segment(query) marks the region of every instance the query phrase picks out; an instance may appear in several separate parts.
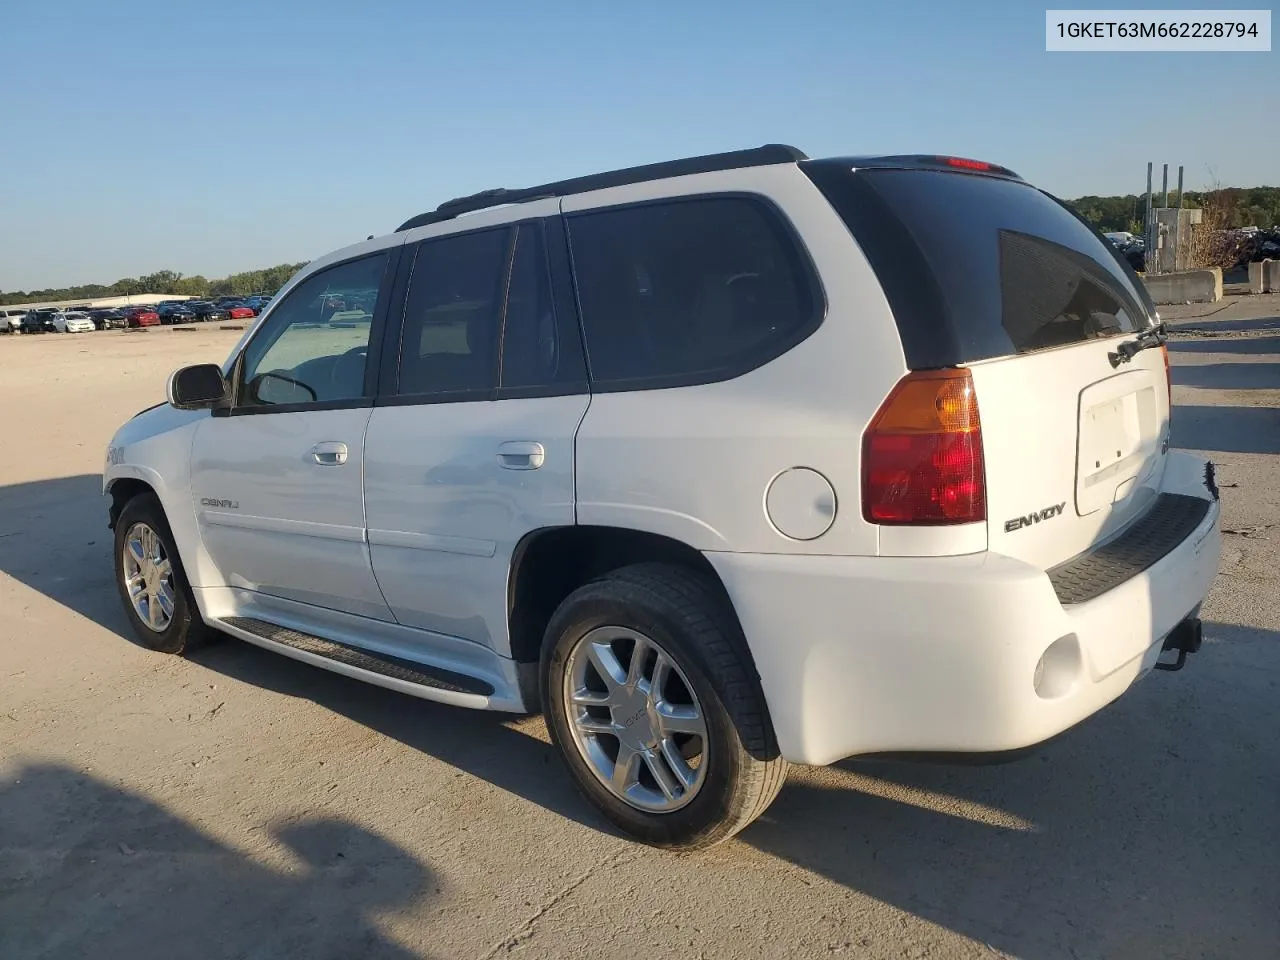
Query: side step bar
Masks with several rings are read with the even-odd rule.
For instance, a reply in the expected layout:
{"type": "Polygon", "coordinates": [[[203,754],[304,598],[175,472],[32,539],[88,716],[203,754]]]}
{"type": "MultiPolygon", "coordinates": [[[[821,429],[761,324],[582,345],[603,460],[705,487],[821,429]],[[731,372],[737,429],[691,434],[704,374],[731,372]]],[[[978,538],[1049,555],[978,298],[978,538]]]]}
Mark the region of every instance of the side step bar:
{"type": "Polygon", "coordinates": [[[280,626],[260,619],[245,617],[228,617],[218,622],[246,639],[279,649],[283,653],[296,652],[296,658],[349,675],[423,697],[468,706],[483,707],[496,689],[483,680],[433,666],[347,645],[280,626]]]}

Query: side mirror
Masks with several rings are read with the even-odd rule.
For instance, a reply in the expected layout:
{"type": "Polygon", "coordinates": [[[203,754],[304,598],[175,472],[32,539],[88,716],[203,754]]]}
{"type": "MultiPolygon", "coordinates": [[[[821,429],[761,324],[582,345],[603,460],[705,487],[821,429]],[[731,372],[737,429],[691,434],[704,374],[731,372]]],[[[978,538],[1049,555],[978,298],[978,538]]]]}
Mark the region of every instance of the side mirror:
{"type": "Polygon", "coordinates": [[[228,388],[220,367],[215,364],[200,364],[180,368],[170,376],[166,391],[168,403],[176,408],[185,410],[214,409],[225,407],[229,401],[228,388]]]}

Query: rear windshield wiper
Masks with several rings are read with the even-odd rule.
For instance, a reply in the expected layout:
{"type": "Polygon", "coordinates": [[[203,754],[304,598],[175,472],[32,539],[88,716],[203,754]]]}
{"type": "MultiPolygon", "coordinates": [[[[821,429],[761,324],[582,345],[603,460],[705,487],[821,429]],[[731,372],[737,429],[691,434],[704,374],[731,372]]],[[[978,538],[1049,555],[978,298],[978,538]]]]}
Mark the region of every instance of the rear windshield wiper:
{"type": "Polygon", "coordinates": [[[1109,352],[1108,357],[1113,368],[1130,361],[1141,351],[1152,347],[1164,345],[1167,340],[1167,331],[1164,323],[1160,322],[1139,333],[1134,339],[1121,342],[1114,352],[1109,352]]]}

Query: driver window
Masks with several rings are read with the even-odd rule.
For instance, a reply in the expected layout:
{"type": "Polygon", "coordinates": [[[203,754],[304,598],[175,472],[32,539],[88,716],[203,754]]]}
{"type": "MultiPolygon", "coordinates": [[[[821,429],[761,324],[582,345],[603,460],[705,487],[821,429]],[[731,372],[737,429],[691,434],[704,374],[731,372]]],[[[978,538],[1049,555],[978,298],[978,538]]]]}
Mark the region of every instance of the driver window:
{"type": "Polygon", "coordinates": [[[373,315],[388,258],[385,252],[325,269],[304,280],[278,304],[245,350],[238,404],[242,406],[279,405],[357,399],[365,396],[365,368],[373,315]]]}

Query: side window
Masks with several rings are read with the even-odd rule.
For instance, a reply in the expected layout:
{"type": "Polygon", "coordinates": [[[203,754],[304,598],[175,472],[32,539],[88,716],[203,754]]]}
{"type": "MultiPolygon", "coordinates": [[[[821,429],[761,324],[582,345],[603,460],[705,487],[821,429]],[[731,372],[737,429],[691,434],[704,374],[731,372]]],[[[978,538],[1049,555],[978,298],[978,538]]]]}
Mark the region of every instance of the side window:
{"type": "Polygon", "coordinates": [[[395,393],[403,395],[490,391],[495,387],[498,329],[510,230],[501,228],[422,241],[417,249],[406,302],[395,393]]]}
{"type": "Polygon", "coordinates": [[[575,316],[558,316],[554,303],[543,223],[536,221],[519,224],[508,289],[503,328],[500,386],[506,389],[518,390],[572,384],[585,384],[586,379],[575,316]]]}
{"type": "Polygon", "coordinates": [[[661,386],[716,381],[736,376],[773,358],[808,336],[820,321],[820,301],[810,265],[778,217],[766,204],[751,198],[729,196],[667,201],[577,214],[567,219],[592,380],[599,385],[661,386]]]}
{"type": "Polygon", "coordinates": [[[278,305],[244,351],[238,402],[243,407],[357,399],[365,396],[365,374],[372,319],[389,258],[386,252],[324,269],[301,282],[278,305]]]}

